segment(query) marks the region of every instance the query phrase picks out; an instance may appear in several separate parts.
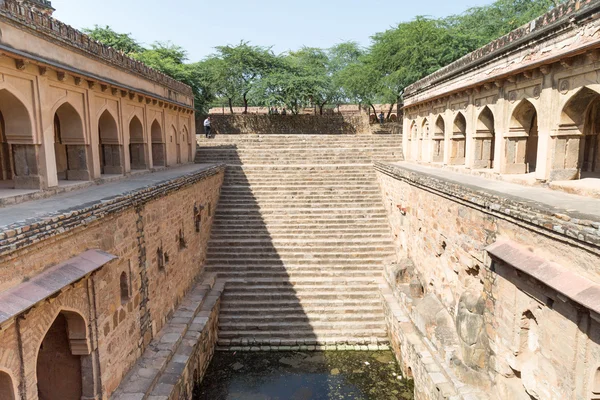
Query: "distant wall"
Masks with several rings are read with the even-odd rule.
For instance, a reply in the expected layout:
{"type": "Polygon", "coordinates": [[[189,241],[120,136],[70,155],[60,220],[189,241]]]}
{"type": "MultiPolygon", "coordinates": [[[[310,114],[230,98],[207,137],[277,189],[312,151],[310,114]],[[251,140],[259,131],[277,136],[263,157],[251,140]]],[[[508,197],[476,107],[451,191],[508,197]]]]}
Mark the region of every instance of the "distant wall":
{"type": "MultiPolygon", "coordinates": [[[[252,114],[242,115],[211,115],[213,132],[217,134],[370,134],[368,117],[364,114],[354,115],[335,114],[331,115],[256,115],[252,114]]],[[[199,129],[202,130],[202,124],[199,124],[199,129]]]]}

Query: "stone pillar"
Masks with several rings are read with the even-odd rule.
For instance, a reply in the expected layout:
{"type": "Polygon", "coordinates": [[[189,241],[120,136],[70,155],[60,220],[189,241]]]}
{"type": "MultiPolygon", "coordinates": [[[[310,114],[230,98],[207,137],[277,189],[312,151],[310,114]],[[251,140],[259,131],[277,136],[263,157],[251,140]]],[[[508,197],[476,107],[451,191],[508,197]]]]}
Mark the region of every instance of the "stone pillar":
{"type": "Polygon", "coordinates": [[[551,135],[553,129],[557,129],[560,118],[561,111],[558,106],[559,100],[557,91],[553,89],[553,77],[551,72],[553,67],[545,66],[539,69],[543,76],[541,82],[542,87],[540,95],[539,104],[537,108],[538,138],[538,149],[536,165],[535,178],[539,180],[546,180],[550,178],[553,155],[554,150],[552,144],[553,139],[551,135]]]}
{"type": "Polygon", "coordinates": [[[104,174],[123,174],[122,155],[122,145],[102,145],[103,156],[104,166],[104,174]]]}
{"type": "Polygon", "coordinates": [[[38,163],[38,158],[39,146],[33,145],[12,144],[15,170],[14,173],[14,184],[16,189],[42,189],[42,181],[39,174],[38,163]]]}
{"type": "Polygon", "coordinates": [[[88,168],[87,157],[87,146],[83,145],[67,145],[67,155],[68,161],[67,180],[76,180],[89,181],[91,178],[88,168]]]}

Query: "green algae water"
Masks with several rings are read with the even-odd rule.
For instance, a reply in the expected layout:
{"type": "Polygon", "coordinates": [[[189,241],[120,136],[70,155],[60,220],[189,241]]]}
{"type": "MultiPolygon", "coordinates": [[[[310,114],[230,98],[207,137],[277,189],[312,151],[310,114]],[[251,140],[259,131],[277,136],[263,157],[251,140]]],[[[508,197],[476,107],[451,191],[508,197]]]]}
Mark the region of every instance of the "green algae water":
{"type": "Polygon", "coordinates": [[[203,381],[194,391],[194,400],[346,400],[413,399],[413,382],[403,377],[392,353],[388,351],[334,351],[332,352],[216,352],[203,381]]]}

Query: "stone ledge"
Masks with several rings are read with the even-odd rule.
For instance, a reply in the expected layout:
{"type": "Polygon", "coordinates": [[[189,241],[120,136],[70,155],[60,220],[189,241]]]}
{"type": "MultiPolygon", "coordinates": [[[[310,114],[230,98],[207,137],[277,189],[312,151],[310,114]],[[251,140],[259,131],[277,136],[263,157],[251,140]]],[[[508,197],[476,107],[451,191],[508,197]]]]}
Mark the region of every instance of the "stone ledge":
{"type": "Polygon", "coordinates": [[[52,267],[41,273],[30,280],[22,283],[17,286],[0,293],[0,326],[6,322],[21,314],[45,299],[49,298],[70,285],[89,275],[117,257],[111,254],[98,250],[89,250],[81,254],[52,267]]]}
{"type": "Polygon", "coordinates": [[[566,268],[556,263],[548,261],[543,258],[536,255],[514,242],[509,240],[505,240],[494,243],[486,248],[491,257],[515,268],[533,277],[544,284],[577,303],[596,313],[600,314],[600,285],[566,269],[566,268]]]}
{"type": "Polygon", "coordinates": [[[218,174],[224,170],[224,165],[219,165],[179,176],[179,177],[154,184],[135,190],[68,209],[58,211],[36,218],[32,218],[5,226],[0,227],[0,255],[6,255],[51,237],[59,235],[79,227],[87,225],[95,221],[123,211],[129,208],[141,205],[196,183],[207,178],[218,174]]]}
{"type": "Polygon", "coordinates": [[[407,87],[405,91],[405,99],[440,82],[451,78],[463,71],[474,68],[480,64],[490,59],[507,53],[514,48],[519,48],[523,43],[533,41],[543,35],[548,35],[552,32],[570,28],[574,29],[576,20],[583,15],[589,15],[599,9],[600,3],[596,0],[571,0],[558,6],[534,20],[512,31],[506,35],[462,57],[457,60],[407,87]]]}
{"type": "Polygon", "coordinates": [[[213,284],[209,282],[202,282],[192,289],[178,308],[172,318],[152,341],[142,356],[132,368],[110,398],[116,400],[168,399],[177,398],[177,394],[185,392],[194,378],[202,377],[212,357],[216,341],[219,306],[224,283],[218,281],[213,284]],[[196,377],[189,373],[195,370],[193,362],[200,357],[202,358],[200,375],[196,377]],[[208,346],[208,353],[204,352],[208,346]]]}
{"type": "Polygon", "coordinates": [[[72,27],[61,22],[39,11],[27,8],[14,0],[5,0],[0,3],[0,14],[3,18],[28,28],[37,35],[58,41],[82,52],[89,56],[100,59],[110,64],[161,84],[188,96],[194,96],[191,87],[180,82],[110,47],[100,43],[72,27]]]}
{"type": "Polygon", "coordinates": [[[592,246],[595,253],[600,252],[600,219],[595,216],[578,213],[571,210],[554,210],[549,207],[544,207],[542,203],[537,203],[516,197],[490,191],[448,180],[423,172],[417,172],[401,166],[376,162],[375,169],[380,172],[411,185],[453,200],[460,203],[512,221],[518,221],[525,224],[530,228],[535,227],[542,232],[592,246]]]}

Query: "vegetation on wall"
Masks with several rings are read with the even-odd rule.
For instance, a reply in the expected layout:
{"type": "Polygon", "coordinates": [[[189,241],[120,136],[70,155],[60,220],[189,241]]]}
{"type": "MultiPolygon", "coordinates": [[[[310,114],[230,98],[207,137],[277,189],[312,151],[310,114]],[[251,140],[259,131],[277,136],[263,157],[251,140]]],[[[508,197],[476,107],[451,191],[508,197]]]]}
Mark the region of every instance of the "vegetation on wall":
{"type": "Polygon", "coordinates": [[[85,30],[91,37],[129,55],[166,74],[191,86],[194,90],[196,109],[203,114],[211,106],[227,106],[233,114],[233,106],[269,106],[286,107],[292,114],[310,106],[322,113],[327,106],[349,103],[358,103],[375,111],[374,104],[379,103],[393,104],[401,102],[404,89],[409,85],[457,59],[539,16],[556,5],[557,0],[498,0],[490,5],[472,8],[462,14],[436,19],[420,16],[372,36],[370,47],[362,48],[355,42],[344,42],[327,49],[306,47],[281,54],[274,54],[270,47],[255,46],[243,41],[236,45],[220,46],[202,61],[189,63],[184,49],[171,43],[154,43],[148,48],[141,45],[128,34],[117,33],[109,27],[98,27],[85,30]]]}

